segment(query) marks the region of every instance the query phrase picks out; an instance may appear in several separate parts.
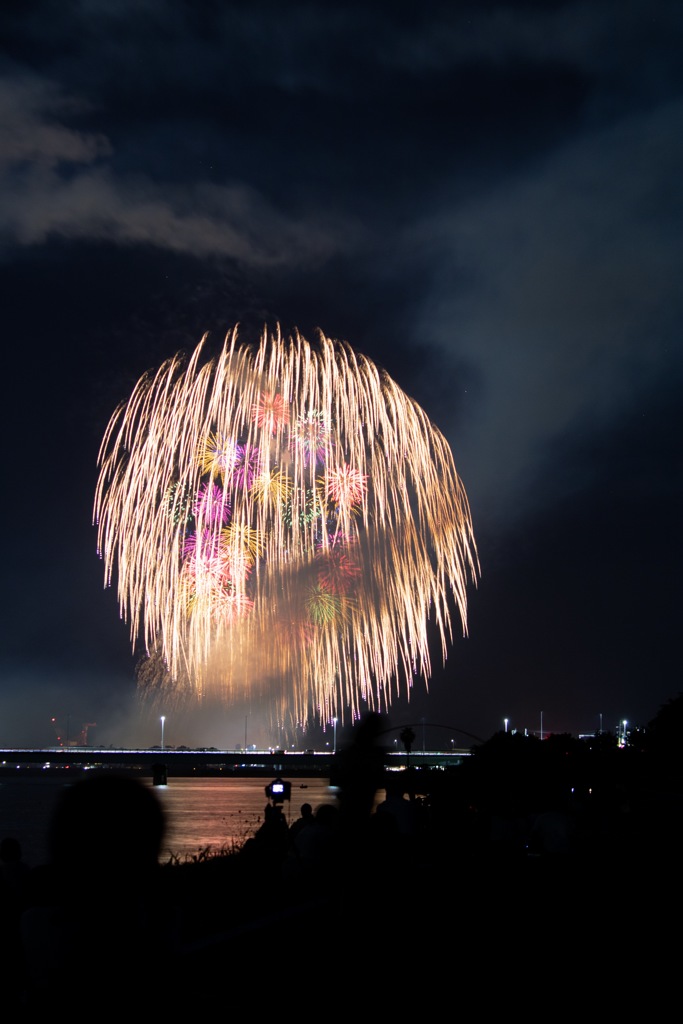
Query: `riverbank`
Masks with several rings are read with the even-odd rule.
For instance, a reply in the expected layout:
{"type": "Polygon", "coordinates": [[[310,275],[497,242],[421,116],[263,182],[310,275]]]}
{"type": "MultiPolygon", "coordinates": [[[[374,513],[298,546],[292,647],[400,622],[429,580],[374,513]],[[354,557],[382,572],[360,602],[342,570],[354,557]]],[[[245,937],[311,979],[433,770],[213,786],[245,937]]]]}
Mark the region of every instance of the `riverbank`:
{"type": "MultiPolygon", "coordinates": [[[[261,839],[230,854],[161,867],[155,883],[153,907],[164,908],[163,956],[126,910],[119,925],[107,910],[109,883],[92,851],[93,882],[70,924],[77,966],[83,942],[96,944],[97,984],[77,971],[66,975],[90,1005],[99,1005],[112,977],[131,977],[116,993],[116,1006],[170,1012],[184,1000],[198,1012],[282,1013],[301,991],[320,1008],[336,997],[351,1008],[368,1000],[378,1010],[425,1013],[457,1003],[458,1012],[508,1012],[534,995],[546,1016],[561,991],[606,1011],[613,1001],[594,996],[597,985],[605,989],[616,963],[632,988],[667,959],[662,914],[675,919],[680,909],[681,797],[644,768],[644,763],[617,755],[589,763],[565,757],[533,763],[511,757],[470,763],[464,771],[391,773],[393,808],[317,821],[316,842],[295,850],[265,829],[261,839]],[[133,985],[141,970],[148,984],[140,1004],[133,985]]],[[[30,996],[26,1008],[45,1009],[53,1005],[54,987],[30,996]]],[[[651,1006],[657,1015],[660,981],[651,1006]]]]}

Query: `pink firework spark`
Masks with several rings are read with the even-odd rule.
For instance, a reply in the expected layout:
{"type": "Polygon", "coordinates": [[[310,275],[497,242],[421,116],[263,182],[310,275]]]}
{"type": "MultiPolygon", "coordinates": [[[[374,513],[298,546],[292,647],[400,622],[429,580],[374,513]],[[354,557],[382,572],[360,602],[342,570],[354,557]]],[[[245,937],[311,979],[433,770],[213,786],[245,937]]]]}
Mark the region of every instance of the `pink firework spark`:
{"type": "Polygon", "coordinates": [[[313,412],[299,416],[290,431],[289,445],[291,450],[298,449],[302,456],[305,464],[308,465],[312,462],[324,463],[328,447],[331,445],[330,430],[322,414],[313,412]]]}
{"type": "Polygon", "coordinates": [[[314,625],[307,619],[291,618],[278,621],[275,627],[276,642],[286,647],[293,647],[295,650],[308,647],[314,642],[316,630],[314,625]]]}
{"type": "Polygon", "coordinates": [[[321,552],[316,556],[319,565],[318,574],[318,581],[321,587],[331,593],[339,595],[349,593],[354,583],[361,575],[361,565],[355,552],[336,545],[326,552],[321,552]]]}
{"type": "Polygon", "coordinates": [[[226,525],[230,516],[230,502],[226,493],[215,483],[201,484],[193,509],[194,515],[203,522],[212,525],[226,525]]]}
{"type": "Polygon", "coordinates": [[[213,536],[210,530],[205,529],[199,537],[196,533],[188,534],[184,541],[183,550],[183,556],[188,559],[190,558],[201,557],[202,553],[207,552],[211,552],[216,553],[220,545],[220,540],[213,536]]]}
{"type": "Polygon", "coordinates": [[[275,435],[278,429],[289,422],[289,408],[283,397],[278,393],[262,392],[257,402],[252,405],[252,420],[263,430],[271,435],[275,435]]]}
{"type": "Polygon", "coordinates": [[[211,599],[223,588],[224,575],[221,564],[218,560],[202,557],[190,556],[183,567],[183,576],[188,595],[191,601],[198,598],[211,599]]]}
{"type": "Polygon", "coordinates": [[[345,463],[339,467],[329,470],[326,488],[327,496],[340,506],[348,507],[359,504],[367,488],[367,475],[345,463]]]}
{"type": "Polygon", "coordinates": [[[239,592],[232,589],[229,589],[221,594],[220,600],[217,604],[215,618],[231,623],[246,616],[253,610],[254,602],[243,592],[239,592]]]}
{"type": "Polygon", "coordinates": [[[253,567],[253,561],[248,552],[240,552],[228,551],[225,558],[225,577],[233,584],[238,582],[244,584],[251,574],[253,567]]]}
{"type": "Polygon", "coordinates": [[[260,468],[260,450],[256,447],[246,448],[238,445],[238,455],[232,473],[232,482],[236,487],[250,489],[257,474],[260,468]]]}

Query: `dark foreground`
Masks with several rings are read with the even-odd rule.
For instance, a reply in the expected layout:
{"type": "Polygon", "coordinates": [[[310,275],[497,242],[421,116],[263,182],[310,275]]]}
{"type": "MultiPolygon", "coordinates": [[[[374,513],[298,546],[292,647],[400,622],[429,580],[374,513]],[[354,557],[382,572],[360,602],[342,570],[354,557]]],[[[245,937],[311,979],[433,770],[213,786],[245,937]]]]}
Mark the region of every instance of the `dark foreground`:
{"type": "Polygon", "coordinates": [[[352,750],[340,769],[340,809],[321,808],[297,836],[271,805],[259,834],[230,856],[160,867],[143,856],[154,844],[154,810],[137,808],[130,792],[99,821],[92,807],[71,808],[55,838],[55,862],[35,870],[22,882],[20,905],[6,904],[4,936],[4,1007],[32,1014],[59,1011],[66,1003],[105,1013],[198,1013],[339,1016],[362,1014],[450,1016],[499,1012],[537,1018],[641,1010],[657,1020],[677,991],[680,954],[677,933],[681,907],[681,786],[669,773],[616,756],[583,764],[570,757],[532,766],[521,759],[480,758],[465,771],[387,774],[369,748],[352,750]],[[378,787],[387,788],[387,801],[371,815],[372,797],[378,787]]]}

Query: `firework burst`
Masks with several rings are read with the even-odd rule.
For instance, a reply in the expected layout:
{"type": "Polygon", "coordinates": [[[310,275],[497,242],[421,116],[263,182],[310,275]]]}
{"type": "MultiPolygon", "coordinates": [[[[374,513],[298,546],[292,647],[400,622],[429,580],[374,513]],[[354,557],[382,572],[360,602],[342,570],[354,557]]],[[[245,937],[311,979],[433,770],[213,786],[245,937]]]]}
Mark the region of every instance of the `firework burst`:
{"type": "Polygon", "coordinates": [[[429,624],[434,622],[445,661],[456,613],[466,634],[467,584],[478,580],[479,567],[468,502],[446,440],[421,409],[384,372],[345,343],[320,335],[314,347],[297,332],[289,337],[265,330],[257,344],[242,345],[234,328],[216,358],[204,359],[206,336],[187,360],[179,354],[139,381],[130,397],[112,416],[101,445],[94,514],[107,585],[115,578],[121,613],[130,626],[133,644],[141,642],[150,655],[137,680],[151,694],[192,701],[212,697],[230,703],[242,698],[269,701],[273,719],[300,724],[359,716],[366,709],[384,711],[401,694],[408,695],[416,675],[428,682],[431,672],[429,624]]]}
{"type": "Polygon", "coordinates": [[[290,444],[292,448],[300,451],[305,462],[315,461],[324,462],[329,445],[332,441],[329,428],[322,413],[310,412],[299,416],[294,424],[290,433],[290,444]]]}

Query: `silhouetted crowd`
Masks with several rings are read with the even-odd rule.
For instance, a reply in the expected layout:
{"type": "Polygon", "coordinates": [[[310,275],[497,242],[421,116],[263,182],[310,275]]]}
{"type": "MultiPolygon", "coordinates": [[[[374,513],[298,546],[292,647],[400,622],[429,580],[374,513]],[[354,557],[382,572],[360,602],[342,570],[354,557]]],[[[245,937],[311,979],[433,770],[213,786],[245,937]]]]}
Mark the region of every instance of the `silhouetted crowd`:
{"type": "Polygon", "coordinates": [[[199,862],[160,864],[166,821],[153,789],[135,776],[94,772],[65,789],[49,827],[47,863],[29,867],[23,862],[19,837],[7,836],[0,845],[0,887],[5,1009],[28,1013],[53,1013],[66,1005],[107,1014],[222,1010],[229,1014],[285,1011],[292,989],[303,983],[311,998],[343,1013],[360,1004],[369,1012],[431,1012],[448,998],[454,1006],[473,1011],[502,1007],[542,989],[546,997],[594,999],[597,983],[646,987],[647,972],[658,971],[657,1000],[670,951],[658,921],[679,911],[683,791],[678,775],[612,746],[596,753],[561,742],[533,744],[501,734],[449,771],[385,770],[380,716],[367,716],[336,760],[337,803],[301,804],[297,818],[288,825],[281,802],[268,801],[260,828],[239,850],[199,862]]]}

